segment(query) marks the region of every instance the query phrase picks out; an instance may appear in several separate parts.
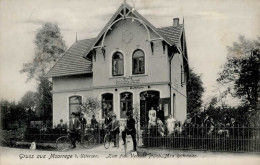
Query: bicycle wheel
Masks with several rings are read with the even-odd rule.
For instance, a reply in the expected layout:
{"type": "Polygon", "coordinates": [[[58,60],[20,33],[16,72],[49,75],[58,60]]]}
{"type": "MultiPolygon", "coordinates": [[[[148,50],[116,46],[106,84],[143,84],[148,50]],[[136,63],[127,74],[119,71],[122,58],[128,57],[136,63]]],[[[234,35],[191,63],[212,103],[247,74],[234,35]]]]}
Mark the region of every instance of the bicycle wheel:
{"type": "Polygon", "coordinates": [[[85,148],[90,149],[94,147],[95,143],[95,139],[94,135],[90,134],[87,134],[83,136],[81,140],[81,145],[85,148]]]}
{"type": "Polygon", "coordinates": [[[110,135],[108,134],[106,134],[104,138],[104,146],[107,150],[110,146],[110,135]]]}
{"type": "Polygon", "coordinates": [[[56,149],[60,151],[64,151],[68,150],[71,146],[71,140],[66,136],[61,136],[63,137],[59,137],[56,141],[56,149]]]}

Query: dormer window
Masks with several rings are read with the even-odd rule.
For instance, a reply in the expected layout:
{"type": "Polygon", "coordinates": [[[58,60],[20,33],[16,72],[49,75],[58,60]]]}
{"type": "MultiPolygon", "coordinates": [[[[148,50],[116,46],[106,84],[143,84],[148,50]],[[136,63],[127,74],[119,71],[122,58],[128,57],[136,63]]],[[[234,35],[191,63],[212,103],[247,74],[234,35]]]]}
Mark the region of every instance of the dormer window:
{"type": "Polygon", "coordinates": [[[122,53],[118,52],[117,52],[113,54],[112,61],[112,75],[115,76],[120,76],[124,75],[124,58],[122,53]]]}
{"type": "Polygon", "coordinates": [[[144,53],[143,51],[138,49],[139,50],[134,51],[132,59],[133,69],[133,74],[144,74],[145,72],[145,65],[144,67],[145,63],[144,65],[145,61],[144,53]]]}

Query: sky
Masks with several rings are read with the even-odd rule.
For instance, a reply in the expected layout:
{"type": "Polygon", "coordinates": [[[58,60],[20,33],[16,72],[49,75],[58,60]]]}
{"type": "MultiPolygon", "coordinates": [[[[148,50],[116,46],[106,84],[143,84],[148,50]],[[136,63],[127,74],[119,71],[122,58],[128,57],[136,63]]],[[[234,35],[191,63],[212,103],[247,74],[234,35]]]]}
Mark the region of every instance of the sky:
{"type": "MultiPolygon", "coordinates": [[[[37,84],[33,80],[26,83],[27,75],[19,73],[23,64],[32,61],[34,54],[34,45],[33,41],[37,30],[46,22],[53,22],[58,23],[67,46],[70,47],[75,40],[77,31],[78,40],[96,37],[114,13],[123,2],[123,0],[21,0],[0,0],[0,99],[6,99],[12,101],[19,101],[22,96],[29,90],[36,91],[37,84]]],[[[233,42],[237,41],[240,34],[245,36],[250,39],[254,39],[260,35],[260,1],[256,0],[157,0],[128,0],[126,1],[156,27],[172,26],[173,21],[172,19],[178,17],[181,21],[185,18],[185,28],[189,60],[190,67],[201,76],[205,90],[203,97],[204,104],[217,94],[216,87],[217,85],[216,80],[223,64],[225,63],[227,54],[226,46],[231,46],[233,42]]]]}

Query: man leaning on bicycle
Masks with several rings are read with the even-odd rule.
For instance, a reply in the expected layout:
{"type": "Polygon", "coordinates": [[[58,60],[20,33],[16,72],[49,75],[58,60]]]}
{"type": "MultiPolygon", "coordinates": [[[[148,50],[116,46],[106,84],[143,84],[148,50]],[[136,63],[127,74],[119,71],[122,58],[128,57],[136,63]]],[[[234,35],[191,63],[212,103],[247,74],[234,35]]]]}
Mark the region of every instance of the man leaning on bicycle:
{"type": "Polygon", "coordinates": [[[112,114],[112,121],[105,126],[105,129],[108,129],[110,132],[114,142],[114,146],[112,147],[119,147],[119,138],[120,128],[120,124],[119,120],[116,119],[116,114],[112,114]]]}
{"type": "Polygon", "coordinates": [[[76,140],[79,139],[80,135],[80,124],[81,124],[78,118],[74,117],[77,115],[73,112],[71,114],[71,118],[69,122],[69,129],[68,134],[69,132],[69,137],[72,143],[73,148],[76,148],[76,140]]]}
{"type": "Polygon", "coordinates": [[[136,142],[137,144],[136,139],[136,134],[135,123],[135,119],[133,117],[131,112],[127,112],[126,115],[127,115],[127,119],[126,123],[125,130],[122,131],[123,146],[124,145],[126,144],[126,135],[131,135],[133,143],[133,150],[136,151],[136,144],[137,146],[136,142]]]}

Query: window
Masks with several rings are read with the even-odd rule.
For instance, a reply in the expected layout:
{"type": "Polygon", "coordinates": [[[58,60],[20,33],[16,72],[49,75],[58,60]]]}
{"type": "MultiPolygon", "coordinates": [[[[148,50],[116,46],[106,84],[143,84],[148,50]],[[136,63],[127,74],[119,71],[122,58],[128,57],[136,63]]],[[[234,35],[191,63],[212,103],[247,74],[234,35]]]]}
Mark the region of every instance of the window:
{"type": "Polygon", "coordinates": [[[76,113],[76,115],[78,115],[80,111],[80,106],[82,99],[82,97],[80,96],[73,96],[69,97],[69,110],[70,116],[72,112],[76,113]]]}
{"type": "Polygon", "coordinates": [[[143,74],[145,73],[145,69],[144,62],[145,62],[144,53],[142,50],[136,50],[135,52],[134,50],[132,62],[133,64],[133,74],[143,74]]]}
{"type": "Polygon", "coordinates": [[[128,92],[124,92],[126,93],[121,93],[120,96],[120,117],[122,118],[126,118],[126,112],[132,112],[133,108],[133,100],[132,93],[128,92]]]}
{"type": "Polygon", "coordinates": [[[102,118],[104,118],[104,115],[109,113],[109,112],[113,111],[113,94],[107,93],[105,94],[103,94],[102,97],[102,118]]]}
{"type": "Polygon", "coordinates": [[[185,79],[183,66],[181,64],[181,86],[185,85],[185,79]]]}
{"type": "Polygon", "coordinates": [[[122,54],[123,53],[118,52],[114,53],[114,54],[112,58],[112,72],[113,76],[122,76],[124,73],[124,58],[122,54]]]}

